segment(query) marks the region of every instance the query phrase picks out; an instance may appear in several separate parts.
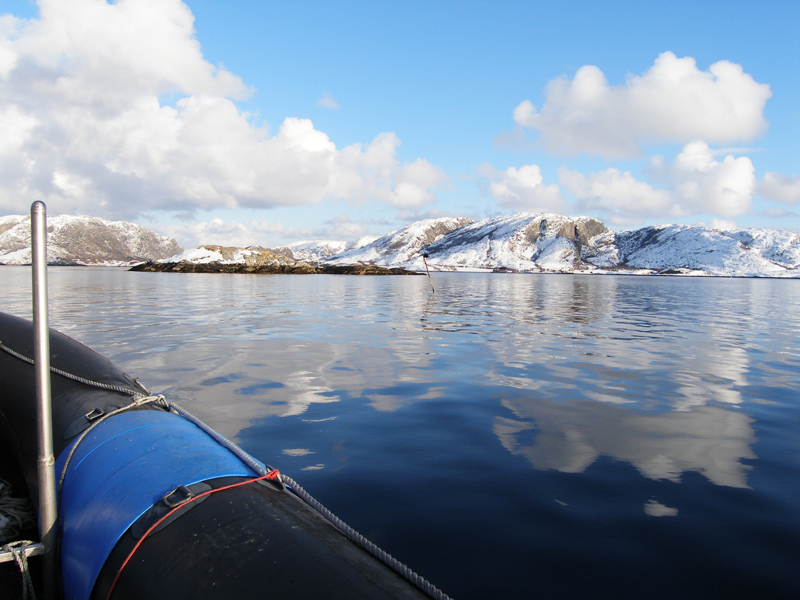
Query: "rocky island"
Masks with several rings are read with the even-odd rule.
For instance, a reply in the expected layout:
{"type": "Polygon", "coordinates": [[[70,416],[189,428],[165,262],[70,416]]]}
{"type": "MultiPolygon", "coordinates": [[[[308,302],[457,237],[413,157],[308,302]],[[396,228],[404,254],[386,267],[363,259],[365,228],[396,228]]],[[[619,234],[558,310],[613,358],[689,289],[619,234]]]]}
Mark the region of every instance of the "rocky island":
{"type": "Polygon", "coordinates": [[[313,264],[296,260],[288,249],[267,249],[259,247],[234,248],[212,245],[205,245],[185,251],[170,258],[150,261],[131,267],[132,271],[191,273],[234,273],[257,274],[337,274],[360,275],[413,275],[420,274],[401,267],[383,267],[371,264],[313,264]]]}

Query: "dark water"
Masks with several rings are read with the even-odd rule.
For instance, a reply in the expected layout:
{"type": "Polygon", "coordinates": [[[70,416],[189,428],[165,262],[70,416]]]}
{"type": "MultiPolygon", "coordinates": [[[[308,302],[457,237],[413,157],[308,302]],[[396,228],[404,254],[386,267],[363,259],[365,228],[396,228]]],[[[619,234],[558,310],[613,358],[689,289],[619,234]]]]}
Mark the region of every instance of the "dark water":
{"type": "MultiPolygon", "coordinates": [[[[51,325],[100,351],[155,391],[184,406],[262,460],[291,475],[343,519],[455,598],[768,598],[800,596],[800,391],[800,285],[799,281],[533,275],[434,274],[435,295],[423,277],[185,275],[125,272],[121,270],[50,268],[51,325]]],[[[29,270],[1,267],[0,310],[29,317],[29,270]]]]}

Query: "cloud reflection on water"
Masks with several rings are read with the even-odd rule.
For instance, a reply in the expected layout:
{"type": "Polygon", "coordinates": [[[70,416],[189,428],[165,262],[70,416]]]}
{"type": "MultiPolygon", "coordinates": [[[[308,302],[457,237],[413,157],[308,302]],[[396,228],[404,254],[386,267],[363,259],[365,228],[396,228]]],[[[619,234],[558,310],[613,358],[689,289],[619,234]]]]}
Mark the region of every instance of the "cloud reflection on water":
{"type": "Polygon", "coordinates": [[[568,473],[581,473],[602,455],[632,464],[644,477],[680,482],[682,474],[688,471],[699,472],[716,485],[748,488],[746,473],[749,468],[741,460],[757,458],[750,447],[755,440],[753,426],[754,420],[745,414],[711,406],[699,407],[690,412],[669,412],[657,414],[642,414],[612,404],[583,401],[558,403],[534,398],[502,400],[502,405],[513,413],[516,419],[496,416],[493,431],[505,449],[514,454],[524,456],[535,469],[552,469],[568,473]],[[524,442],[526,433],[534,439],[524,442]]]}
{"type": "MultiPolygon", "coordinates": [[[[485,431],[493,430],[507,451],[524,456],[536,468],[580,473],[602,455],[633,464],[646,478],[679,481],[683,473],[695,470],[720,486],[747,487],[747,467],[741,460],[753,458],[754,422],[740,407],[746,404],[742,391],[759,385],[796,392],[796,369],[775,362],[775,348],[791,348],[797,331],[761,316],[792,310],[797,301],[786,282],[613,277],[437,274],[433,295],[425,278],[239,277],[54,270],[52,280],[53,324],[108,355],[154,390],[167,394],[229,437],[265,418],[302,416],[302,421],[318,423],[364,406],[402,421],[402,412],[420,402],[462,402],[458,394],[469,393],[475,420],[486,409],[485,431]],[[498,399],[509,413],[495,417],[498,399]]],[[[30,310],[23,293],[6,300],[20,315],[30,310]]],[[[3,271],[17,282],[12,291],[29,284],[28,272],[3,271]]]]}

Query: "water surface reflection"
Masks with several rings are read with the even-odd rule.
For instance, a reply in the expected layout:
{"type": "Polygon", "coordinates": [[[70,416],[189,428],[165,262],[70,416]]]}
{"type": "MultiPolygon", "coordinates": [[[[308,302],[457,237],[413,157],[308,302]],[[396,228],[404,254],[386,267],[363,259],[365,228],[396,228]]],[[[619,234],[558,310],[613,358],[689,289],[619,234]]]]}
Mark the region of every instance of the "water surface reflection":
{"type": "Polygon", "coordinates": [[[503,406],[512,412],[516,418],[496,417],[493,429],[505,449],[514,454],[523,455],[536,469],[553,469],[567,473],[582,473],[602,455],[632,464],[644,477],[680,483],[682,474],[688,471],[700,472],[714,484],[740,488],[748,488],[746,474],[750,467],[742,463],[742,459],[756,459],[751,447],[755,439],[752,419],[745,414],[711,406],[701,406],[692,411],[640,414],[612,404],[584,401],[558,403],[532,398],[502,401],[503,406]]]}
{"type": "MultiPolygon", "coordinates": [[[[100,351],[153,389],[176,401],[261,459],[293,475],[349,522],[458,598],[526,597],[533,588],[546,597],[642,597],[657,587],[664,597],[747,595],[796,597],[799,588],[792,575],[800,556],[800,500],[794,483],[800,479],[800,285],[795,281],[459,274],[434,274],[435,294],[424,277],[390,278],[147,274],[98,269],[51,269],[51,325],[100,351]],[[475,582],[476,572],[492,574],[475,582]]],[[[30,317],[29,270],[0,267],[3,283],[0,310],[30,317]]]]}

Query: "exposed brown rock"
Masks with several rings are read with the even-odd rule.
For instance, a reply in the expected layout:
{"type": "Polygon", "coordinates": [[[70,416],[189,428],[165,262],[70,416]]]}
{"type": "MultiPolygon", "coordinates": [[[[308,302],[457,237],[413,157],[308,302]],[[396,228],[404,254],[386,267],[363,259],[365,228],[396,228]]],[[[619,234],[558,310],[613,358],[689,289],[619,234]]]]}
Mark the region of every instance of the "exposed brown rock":
{"type": "MultiPolygon", "coordinates": [[[[313,266],[303,262],[295,262],[291,264],[223,264],[218,262],[202,263],[183,262],[165,263],[152,261],[131,267],[130,271],[193,273],[234,273],[257,274],[334,274],[357,275],[414,275],[419,274],[400,268],[385,268],[373,265],[360,264],[313,266]]],[[[216,250],[216,247],[208,247],[216,250]]]]}

